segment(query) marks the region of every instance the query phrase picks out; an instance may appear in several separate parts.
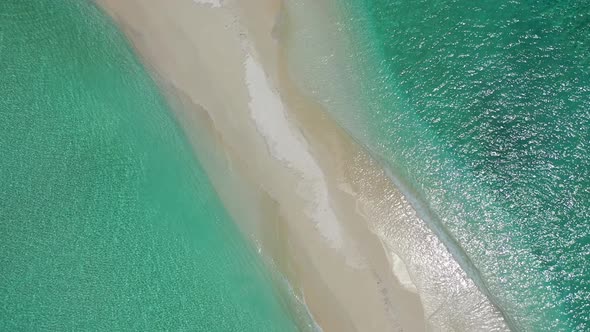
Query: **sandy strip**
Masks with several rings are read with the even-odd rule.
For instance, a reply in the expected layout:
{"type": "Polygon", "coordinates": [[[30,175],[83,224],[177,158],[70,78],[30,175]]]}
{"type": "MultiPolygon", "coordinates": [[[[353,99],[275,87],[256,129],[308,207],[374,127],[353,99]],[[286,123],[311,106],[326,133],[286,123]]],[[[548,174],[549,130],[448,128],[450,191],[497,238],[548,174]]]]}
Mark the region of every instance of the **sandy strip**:
{"type": "MultiPolygon", "coordinates": [[[[449,277],[440,266],[452,260],[444,247],[417,218],[383,171],[312,101],[305,97],[290,80],[284,56],[275,37],[280,33],[276,26],[282,3],[278,0],[125,0],[96,0],[123,29],[146,64],[151,69],[168,96],[179,119],[220,196],[239,225],[273,267],[286,277],[317,323],[325,331],[406,331],[466,329],[473,326],[459,324],[465,317],[445,317],[444,313],[454,308],[444,290],[423,274],[432,272],[435,279],[449,277]],[[422,241],[414,251],[405,241],[416,237],[422,241]],[[418,296],[416,292],[432,294],[434,300],[418,296]],[[424,262],[423,253],[438,253],[424,262]],[[389,232],[397,235],[385,237],[375,235],[389,232]],[[383,218],[393,218],[390,223],[383,223],[383,218]]],[[[474,301],[474,310],[487,311],[479,294],[474,301]]],[[[466,291],[472,292],[474,287],[469,280],[461,280],[466,291]]],[[[449,272],[459,268],[451,263],[449,272]]]]}

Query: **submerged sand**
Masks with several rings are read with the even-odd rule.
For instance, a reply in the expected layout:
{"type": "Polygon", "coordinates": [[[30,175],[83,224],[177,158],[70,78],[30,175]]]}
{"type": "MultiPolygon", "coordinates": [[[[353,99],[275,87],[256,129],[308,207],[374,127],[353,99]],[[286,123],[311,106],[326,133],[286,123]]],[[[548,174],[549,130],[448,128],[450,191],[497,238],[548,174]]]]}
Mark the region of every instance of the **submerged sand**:
{"type": "Polygon", "coordinates": [[[381,168],[341,129],[322,110],[320,106],[301,92],[290,78],[286,55],[280,46],[281,0],[236,1],[148,0],[97,0],[98,4],[104,8],[123,29],[144,61],[160,83],[222,200],[239,225],[274,269],[287,279],[298,298],[305,304],[318,325],[325,331],[458,330],[475,329],[477,321],[493,322],[485,330],[503,330],[505,326],[499,314],[460,269],[446,249],[418,217],[381,168]],[[457,286],[449,291],[447,282],[457,282],[457,286]],[[461,280],[450,280],[458,275],[461,280]]]}

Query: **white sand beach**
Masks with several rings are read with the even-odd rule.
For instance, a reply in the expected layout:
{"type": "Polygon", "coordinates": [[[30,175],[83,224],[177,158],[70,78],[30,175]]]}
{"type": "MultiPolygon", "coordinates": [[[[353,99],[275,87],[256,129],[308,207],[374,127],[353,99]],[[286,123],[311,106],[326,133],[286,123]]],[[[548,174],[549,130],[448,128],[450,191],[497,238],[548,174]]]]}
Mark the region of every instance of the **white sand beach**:
{"type": "Polygon", "coordinates": [[[281,46],[278,23],[282,8],[280,0],[125,0],[96,0],[117,22],[162,88],[222,200],[243,232],[257,248],[270,267],[286,278],[322,331],[379,331],[474,330],[481,321],[490,322],[486,329],[499,331],[506,329],[502,317],[459,267],[445,247],[414,211],[383,170],[321,108],[295,85],[290,76],[287,56],[281,46]]]}

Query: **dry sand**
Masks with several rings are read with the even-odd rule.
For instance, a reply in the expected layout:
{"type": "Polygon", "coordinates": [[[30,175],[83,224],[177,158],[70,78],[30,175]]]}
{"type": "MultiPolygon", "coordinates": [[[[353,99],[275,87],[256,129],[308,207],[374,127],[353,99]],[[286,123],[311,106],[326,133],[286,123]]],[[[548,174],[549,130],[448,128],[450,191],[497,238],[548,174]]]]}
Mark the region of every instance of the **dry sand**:
{"type": "MultiPolygon", "coordinates": [[[[167,95],[181,125],[185,130],[222,200],[241,228],[272,266],[286,277],[317,323],[325,331],[405,331],[470,329],[474,327],[464,322],[464,316],[473,313],[475,320],[497,315],[458,266],[440,242],[416,215],[379,166],[335,124],[317,104],[305,97],[290,80],[286,60],[277,38],[280,33],[276,23],[281,9],[280,0],[220,1],[164,0],[96,0],[122,28],[167,95]],[[457,275],[462,276],[462,284],[450,293],[436,280],[457,275]],[[463,300],[471,304],[465,308],[451,301],[463,300]],[[407,244],[417,238],[421,243],[407,244]]],[[[498,317],[491,329],[502,330],[503,322],[498,317]]]]}

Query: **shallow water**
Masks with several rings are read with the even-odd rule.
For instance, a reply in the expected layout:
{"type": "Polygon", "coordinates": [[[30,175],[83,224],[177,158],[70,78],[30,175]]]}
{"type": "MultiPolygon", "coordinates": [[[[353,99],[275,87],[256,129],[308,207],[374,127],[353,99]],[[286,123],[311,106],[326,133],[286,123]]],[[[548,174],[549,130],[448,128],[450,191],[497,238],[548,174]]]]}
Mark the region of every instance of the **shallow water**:
{"type": "Polygon", "coordinates": [[[333,22],[320,23],[332,33],[315,45],[309,36],[299,36],[321,55],[308,63],[308,73],[301,74],[312,94],[321,100],[331,114],[391,172],[393,181],[401,188],[422,217],[437,234],[476,283],[500,309],[512,328],[528,330],[587,330],[590,317],[590,91],[590,7],[583,1],[436,1],[349,0],[333,2],[337,13],[333,22]],[[333,46],[339,37],[341,48],[333,46]]]}
{"type": "Polygon", "coordinates": [[[0,330],[122,330],[283,331],[296,330],[294,321],[255,252],[243,239],[227,214],[152,80],[139,63],[123,37],[103,14],[88,2],[53,0],[11,0],[0,3],[0,214],[0,330]]]}

